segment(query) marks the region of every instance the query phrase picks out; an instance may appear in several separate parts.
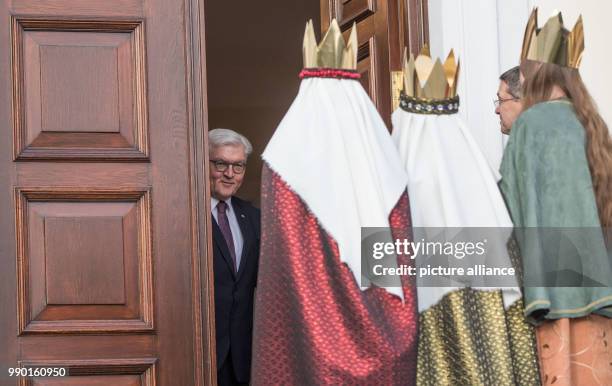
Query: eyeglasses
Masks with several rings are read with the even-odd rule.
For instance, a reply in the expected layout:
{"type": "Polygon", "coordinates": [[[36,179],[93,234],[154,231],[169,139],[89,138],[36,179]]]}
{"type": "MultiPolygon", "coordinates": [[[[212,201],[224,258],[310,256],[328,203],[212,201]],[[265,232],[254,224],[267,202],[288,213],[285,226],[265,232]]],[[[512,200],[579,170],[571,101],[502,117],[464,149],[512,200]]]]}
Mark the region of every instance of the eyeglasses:
{"type": "Polygon", "coordinates": [[[503,103],[509,101],[516,101],[520,99],[518,98],[513,98],[501,99],[501,98],[493,101],[495,108],[497,108],[503,103]]]}
{"type": "Polygon", "coordinates": [[[237,174],[241,174],[245,171],[246,167],[246,163],[242,162],[233,163],[229,163],[225,161],[221,160],[210,160],[211,163],[213,163],[215,170],[219,172],[223,172],[227,170],[229,166],[233,166],[232,167],[233,172],[237,174]]]}

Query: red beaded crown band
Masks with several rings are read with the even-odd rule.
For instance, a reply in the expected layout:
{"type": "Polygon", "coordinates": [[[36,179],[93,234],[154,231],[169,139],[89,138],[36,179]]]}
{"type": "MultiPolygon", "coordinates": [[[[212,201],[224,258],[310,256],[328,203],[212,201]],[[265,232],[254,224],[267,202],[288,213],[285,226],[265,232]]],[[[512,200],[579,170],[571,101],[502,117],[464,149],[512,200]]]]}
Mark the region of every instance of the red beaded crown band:
{"type": "Polygon", "coordinates": [[[326,68],[304,68],[299,75],[300,79],[317,77],[318,78],[325,78],[348,79],[352,79],[357,80],[361,78],[361,75],[357,71],[353,70],[342,69],[326,68]]]}

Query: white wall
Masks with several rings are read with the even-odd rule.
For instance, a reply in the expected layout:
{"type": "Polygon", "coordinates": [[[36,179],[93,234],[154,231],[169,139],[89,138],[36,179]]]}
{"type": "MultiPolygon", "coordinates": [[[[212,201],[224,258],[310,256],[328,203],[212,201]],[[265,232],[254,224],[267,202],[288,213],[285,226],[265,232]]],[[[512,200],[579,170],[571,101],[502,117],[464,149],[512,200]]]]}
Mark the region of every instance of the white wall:
{"type": "Polygon", "coordinates": [[[612,123],[612,67],[612,47],[610,43],[610,29],[612,25],[610,18],[612,11],[612,2],[599,0],[583,0],[579,2],[575,0],[530,0],[530,5],[539,7],[539,19],[544,20],[551,15],[555,8],[563,13],[564,23],[568,29],[572,29],[579,15],[582,14],[585,28],[585,49],[580,71],[582,77],[598,106],[603,117],[610,127],[612,123]]]}
{"type": "Polygon", "coordinates": [[[604,30],[612,13],[612,2],[597,0],[484,0],[429,0],[429,24],[432,55],[445,58],[450,49],[454,48],[462,67],[459,82],[459,94],[462,99],[460,113],[472,131],[492,166],[498,168],[503,151],[503,138],[499,131],[499,119],[494,113],[493,101],[498,85],[498,77],[504,71],[519,63],[524,28],[532,8],[538,5],[540,27],[555,9],[562,10],[566,27],[572,28],[579,13],[583,15],[585,26],[585,52],[580,71],[604,118],[610,124],[612,120],[612,70],[609,66],[612,61],[612,48],[607,43],[609,35],[604,30]]]}

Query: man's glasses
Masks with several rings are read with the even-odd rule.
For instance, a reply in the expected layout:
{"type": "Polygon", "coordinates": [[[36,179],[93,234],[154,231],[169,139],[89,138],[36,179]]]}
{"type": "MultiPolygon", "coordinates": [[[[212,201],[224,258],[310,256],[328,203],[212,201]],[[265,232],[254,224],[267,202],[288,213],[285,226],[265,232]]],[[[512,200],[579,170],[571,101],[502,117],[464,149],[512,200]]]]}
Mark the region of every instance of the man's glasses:
{"type": "Polygon", "coordinates": [[[229,163],[225,161],[221,160],[210,160],[210,161],[214,166],[215,170],[219,172],[223,172],[227,170],[230,166],[232,166],[233,172],[237,174],[241,174],[245,171],[246,167],[246,163],[242,162],[233,163],[229,163]]]}
{"type": "Polygon", "coordinates": [[[495,108],[497,108],[503,103],[509,101],[516,101],[520,99],[518,98],[513,98],[501,99],[501,98],[493,101],[495,108]]]}

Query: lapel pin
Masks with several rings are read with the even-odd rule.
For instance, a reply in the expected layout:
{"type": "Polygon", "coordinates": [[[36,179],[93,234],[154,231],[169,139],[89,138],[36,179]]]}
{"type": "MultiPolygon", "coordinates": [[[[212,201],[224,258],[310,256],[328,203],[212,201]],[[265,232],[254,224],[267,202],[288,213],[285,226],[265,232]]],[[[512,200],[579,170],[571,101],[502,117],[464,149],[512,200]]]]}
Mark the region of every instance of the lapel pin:
{"type": "Polygon", "coordinates": [[[245,215],[243,214],[241,214],[241,218],[245,218],[245,215]]]}

